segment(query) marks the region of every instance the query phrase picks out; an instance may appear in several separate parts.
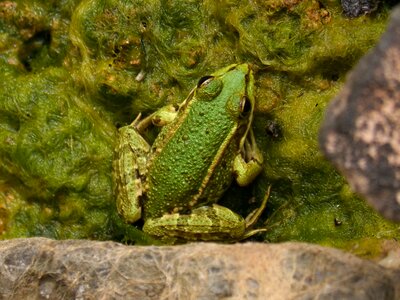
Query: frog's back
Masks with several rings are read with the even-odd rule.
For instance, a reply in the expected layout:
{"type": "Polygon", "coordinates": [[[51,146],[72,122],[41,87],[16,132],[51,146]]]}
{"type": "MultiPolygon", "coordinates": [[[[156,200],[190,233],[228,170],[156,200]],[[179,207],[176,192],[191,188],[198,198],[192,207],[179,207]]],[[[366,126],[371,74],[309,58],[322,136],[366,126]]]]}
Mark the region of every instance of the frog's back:
{"type": "Polygon", "coordinates": [[[194,207],[216,201],[229,185],[232,179],[232,163],[237,147],[235,139],[236,124],[225,113],[225,107],[211,102],[199,102],[189,110],[187,116],[178,116],[176,120],[164,128],[158,141],[156,140],[153,146],[153,154],[149,165],[147,198],[144,204],[145,218],[160,216],[165,213],[184,212],[194,207]],[[173,132],[169,138],[168,132],[173,132]],[[163,149],[158,153],[157,148],[163,149]]]}

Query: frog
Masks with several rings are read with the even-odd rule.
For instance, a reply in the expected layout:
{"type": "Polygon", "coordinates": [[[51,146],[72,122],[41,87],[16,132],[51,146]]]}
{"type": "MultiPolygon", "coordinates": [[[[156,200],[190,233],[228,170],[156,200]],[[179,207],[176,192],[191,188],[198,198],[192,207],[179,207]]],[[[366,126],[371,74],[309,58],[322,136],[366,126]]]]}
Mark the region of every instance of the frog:
{"type": "Polygon", "coordinates": [[[252,126],[255,105],[253,72],[250,64],[242,63],[230,65],[201,78],[186,98],[178,105],[167,105],[142,119],[141,114],[130,124],[120,128],[113,166],[113,175],[118,212],[127,223],[134,223],[140,219],[144,222],[142,230],[155,238],[191,241],[236,241],[244,239],[266,230],[265,228],[252,229],[265,208],[269,193],[269,188],[260,206],[245,218],[228,208],[217,203],[234,180],[241,186],[247,186],[263,171],[263,155],[256,143],[252,126]],[[160,127],[160,131],[151,145],[143,135],[152,126],[160,127]]]}

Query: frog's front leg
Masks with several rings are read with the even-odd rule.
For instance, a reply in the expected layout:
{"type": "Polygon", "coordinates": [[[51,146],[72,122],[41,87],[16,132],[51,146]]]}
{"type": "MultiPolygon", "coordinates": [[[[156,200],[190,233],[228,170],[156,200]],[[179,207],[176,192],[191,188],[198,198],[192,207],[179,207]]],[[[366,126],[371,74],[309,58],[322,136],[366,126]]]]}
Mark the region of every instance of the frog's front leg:
{"type": "Polygon", "coordinates": [[[248,137],[244,141],[243,150],[235,158],[233,168],[237,183],[241,186],[245,186],[249,184],[259,175],[262,170],[263,157],[261,152],[257,146],[252,129],[250,127],[248,137]]]}
{"type": "Polygon", "coordinates": [[[177,213],[171,214],[166,214],[161,217],[147,219],[142,230],[149,234],[161,238],[166,237],[174,237],[186,240],[201,240],[205,241],[218,240],[239,240],[244,236],[246,229],[246,221],[239,215],[227,208],[216,204],[210,206],[205,206],[194,209],[189,214],[185,215],[177,213]]]}

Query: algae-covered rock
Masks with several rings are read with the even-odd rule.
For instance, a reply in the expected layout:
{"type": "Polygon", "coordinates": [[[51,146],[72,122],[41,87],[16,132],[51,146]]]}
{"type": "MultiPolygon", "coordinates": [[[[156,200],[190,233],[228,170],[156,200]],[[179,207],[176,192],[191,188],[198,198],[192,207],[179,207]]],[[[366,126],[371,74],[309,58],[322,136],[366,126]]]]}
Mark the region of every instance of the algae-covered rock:
{"type": "Polygon", "coordinates": [[[42,235],[55,238],[80,237],[150,242],[136,227],[126,225],[116,216],[111,181],[111,164],[118,126],[131,122],[139,112],[147,113],[167,103],[179,103],[184,99],[199,78],[231,63],[249,62],[256,73],[256,115],[254,126],[257,140],[265,156],[265,171],[252,187],[242,190],[234,185],[220,202],[245,215],[257,206],[268,186],[272,184],[272,193],[260,225],[269,229],[261,238],[270,241],[300,240],[344,247],[359,240],[369,239],[371,245],[383,239],[398,237],[398,226],[384,220],[351,191],[345,181],[319,153],[317,134],[325,107],[342,85],[345,75],[364,53],[374,45],[386,27],[388,10],[383,6],[372,15],[351,19],[345,19],[339,2],[327,1],[146,1],[87,0],[81,1],[19,1],[0,2],[0,50],[1,86],[0,167],[1,188],[0,211],[2,238],[42,235]]]}
{"type": "Polygon", "coordinates": [[[3,145],[1,149],[3,180],[12,186],[16,185],[20,191],[19,196],[15,196],[13,201],[8,202],[21,201],[18,205],[11,203],[15,210],[10,211],[10,218],[14,219],[8,227],[6,236],[43,235],[60,238],[104,235],[107,229],[91,228],[94,223],[107,222],[108,215],[103,213],[112,206],[112,194],[110,180],[110,159],[112,152],[108,144],[112,143],[115,129],[90,107],[83,96],[69,83],[70,78],[66,70],[59,68],[48,68],[38,74],[28,74],[9,79],[3,78],[1,83],[2,93],[0,104],[2,115],[5,116],[1,136],[3,145]]]}

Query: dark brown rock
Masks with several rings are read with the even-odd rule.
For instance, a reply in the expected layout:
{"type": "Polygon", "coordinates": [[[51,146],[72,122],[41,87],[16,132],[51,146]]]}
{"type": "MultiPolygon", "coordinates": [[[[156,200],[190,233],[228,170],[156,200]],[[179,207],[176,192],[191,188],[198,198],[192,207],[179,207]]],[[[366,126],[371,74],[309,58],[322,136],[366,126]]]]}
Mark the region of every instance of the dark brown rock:
{"type": "Polygon", "coordinates": [[[78,240],[56,241],[40,238],[7,240],[0,242],[0,299],[161,299],[316,299],[395,299],[400,297],[398,285],[399,272],[336,250],[314,245],[298,243],[270,244],[250,244],[223,245],[198,243],[172,247],[144,247],[126,246],[112,242],[99,242],[78,240]]]}
{"type": "Polygon", "coordinates": [[[344,87],[340,93],[332,102],[327,111],[325,120],[320,133],[320,144],[327,157],[332,161],[348,180],[354,190],[364,196],[379,211],[386,217],[392,220],[400,221],[400,60],[400,7],[393,11],[390,23],[386,33],[382,37],[378,45],[367,55],[363,58],[350,74],[344,87]]]}

